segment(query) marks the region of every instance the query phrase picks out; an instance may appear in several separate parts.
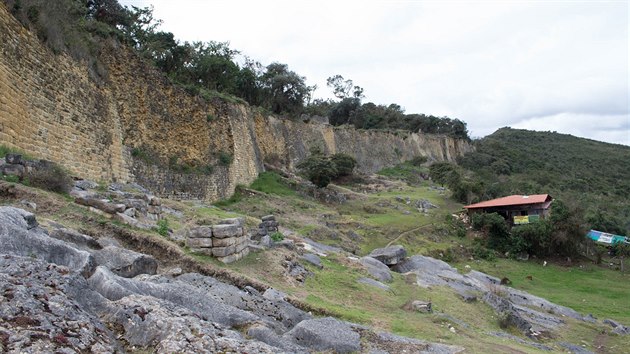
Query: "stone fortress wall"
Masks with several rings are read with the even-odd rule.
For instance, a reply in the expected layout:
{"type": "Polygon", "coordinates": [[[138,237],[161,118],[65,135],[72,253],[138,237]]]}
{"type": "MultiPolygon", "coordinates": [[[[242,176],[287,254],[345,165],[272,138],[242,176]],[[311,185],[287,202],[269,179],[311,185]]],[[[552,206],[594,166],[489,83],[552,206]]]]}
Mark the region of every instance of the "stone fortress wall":
{"type": "Polygon", "coordinates": [[[24,29],[0,3],[0,144],[20,149],[34,157],[58,162],[76,176],[97,181],[137,182],[163,197],[188,198],[215,200],[230,196],[238,184],[250,184],[264,168],[264,161],[278,160],[290,168],[306,157],[311,147],[318,146],[328,153],[344,152],[356,157],[361,172],[373,172],[419,155],[435,160],[452,160],[473,148],[468,142],[441,136],[356,130],[348,127],[333,127],[327,124],[296,122],[265,115],[243,103],[231,102],[218,98],[207,101],[192,95],[173,85],[159,72],[127,50],[112,45],[101,53],[106,73],[103,78],[94,80],[88,73],[88,66],[62,54],[55,54],[40,43],[36,36],[24,29]],[[174,166],[193,166],[195,172],[177,170],[174,166]],[[231,164],[219,163],[222,155],[232,157],[231,164]],[[205,170],[212,169],[212,173],[198,173],[205,170]]]}

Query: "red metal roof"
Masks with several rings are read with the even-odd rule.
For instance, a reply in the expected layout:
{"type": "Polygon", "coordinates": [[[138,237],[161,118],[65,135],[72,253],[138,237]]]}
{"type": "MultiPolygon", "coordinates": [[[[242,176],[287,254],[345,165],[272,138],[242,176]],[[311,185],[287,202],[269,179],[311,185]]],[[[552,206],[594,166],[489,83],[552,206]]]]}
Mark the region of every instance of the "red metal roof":
{"type": "Polygon", "coordinates": [[[520,205],[533,204],[543,203],[552,198],[547,194],[539,194],[537,195],[513,195],[495,199],[477,203],[466,206],[463,208],[469,209],[482,208],[504,206],[520,205]]]}

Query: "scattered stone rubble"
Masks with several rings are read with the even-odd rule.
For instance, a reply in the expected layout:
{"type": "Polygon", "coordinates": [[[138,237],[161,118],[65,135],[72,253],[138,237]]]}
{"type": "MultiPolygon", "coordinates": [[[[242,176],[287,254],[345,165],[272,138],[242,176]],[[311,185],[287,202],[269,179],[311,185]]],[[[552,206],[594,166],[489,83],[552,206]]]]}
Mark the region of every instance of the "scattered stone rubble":
{"type": "Polygon", "coordinates": [[[15,176],[21,180],[25,177],[30,173],[39,168],[51,163],[46,160],[29,160],[23,159],[21,154],[8,153],[10,154],[6,154],[4,160],[0,160],[0,175],[11,176],[15,176]]]}
{"type": "Polygon", "coordinates": [[[110,185],[108,192],[97,192],[98,184],[94,182],[85,180],[80,180],[75,182],[75,187],[71,190],[70,195],[75,197],[75,203],[86,206],[92,211],[126,224],[143,229],[150,229],[156,227],[157,221],[161,220],[163,213],[160,198],[154,196],[145,192],[144,189],[138,186],[129,186],[135,192],[124,192],[124,186],[114,184],[110,185]]]}
{"type": "Polygon", "coordinates": [[[231,263],[241,259],[249,254],[249,245],[250,239],[244,228],[244,220],[241,218],[232,218],[221,220],[217,225],[206,225],[193,228],[188,232],[187,244],[192,251],[216,257],[221,261],[225,263],[231,263]]]}
{"type": "MultiPolygon", "coordinates": [[[[286,295],[268,288],[263,294],[250,286],[240,289],[211,277],[195,273],[169,272],[151,275],[153,268],[138,265],[136,273],[120,274],[123,259],[130,265],[151,256],[107,248],[117,246],[115,241],[91,237],[58,225],[50,232],[39,225],[33,214],[13,207],[0,207],[0,297],[0,347],[3,352],[46,352],[65,353],[88,352],[103,353],[147,351],[162,353],[184,352],[189,353],[306,353],[315,351],[345,353],[353,352],[378,353],[418,352],[459,353],[463,351],[461,347],[437,344],[376,332],[366,327],[328,317],[316,318],[286,302],[286,295]],[[121,254],[119,263],[99,260],[98,252],[109,250],[106,259],[121,254]]],[[[238,225],[236,220],[231,223],[218,225],[238,225]]]]}

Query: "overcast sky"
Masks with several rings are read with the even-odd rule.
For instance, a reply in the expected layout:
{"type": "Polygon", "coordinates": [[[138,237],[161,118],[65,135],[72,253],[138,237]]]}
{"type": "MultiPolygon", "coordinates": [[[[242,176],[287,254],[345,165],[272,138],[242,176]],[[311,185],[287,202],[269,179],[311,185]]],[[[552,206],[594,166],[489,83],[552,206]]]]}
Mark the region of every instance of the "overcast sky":
{"type": "Polygon", "coordinates": [[[123,5],[154,6],[154,17],[164,20],[161,30],[173,32],[180,41],[230,41],[231,47],[266,65],[275,61],[288,64],[290,69],[307,78],[307,84],[319,86],[314,97],[333,97],[325,79],[338,73],[365,89],[366,100],[379,104],[398,103],[409,113],[422,113],[461,119],[467,123],[472,137],[482,137],[504,126],[545,131],[555,131],[603,141],[630,145],[628,1],[325,1],[284,1],[120,0],[123,5]]]}

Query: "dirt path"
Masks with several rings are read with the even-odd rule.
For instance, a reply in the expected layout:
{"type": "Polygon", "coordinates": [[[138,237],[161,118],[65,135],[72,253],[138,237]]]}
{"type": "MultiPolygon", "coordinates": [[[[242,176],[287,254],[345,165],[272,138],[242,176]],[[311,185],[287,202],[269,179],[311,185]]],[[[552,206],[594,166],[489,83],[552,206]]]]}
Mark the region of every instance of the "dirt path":
{"type": "Polygon", "coordinates": [[[408,234],[419,230],[425,228],[425,227],[434,225],[434,223],[429,223],[413,229],[406,231],[402,233],[394,239],[387,244],[386,247],[388,247],[392,245],[392,244],[396,242],[402,237],[408,234]]]}

